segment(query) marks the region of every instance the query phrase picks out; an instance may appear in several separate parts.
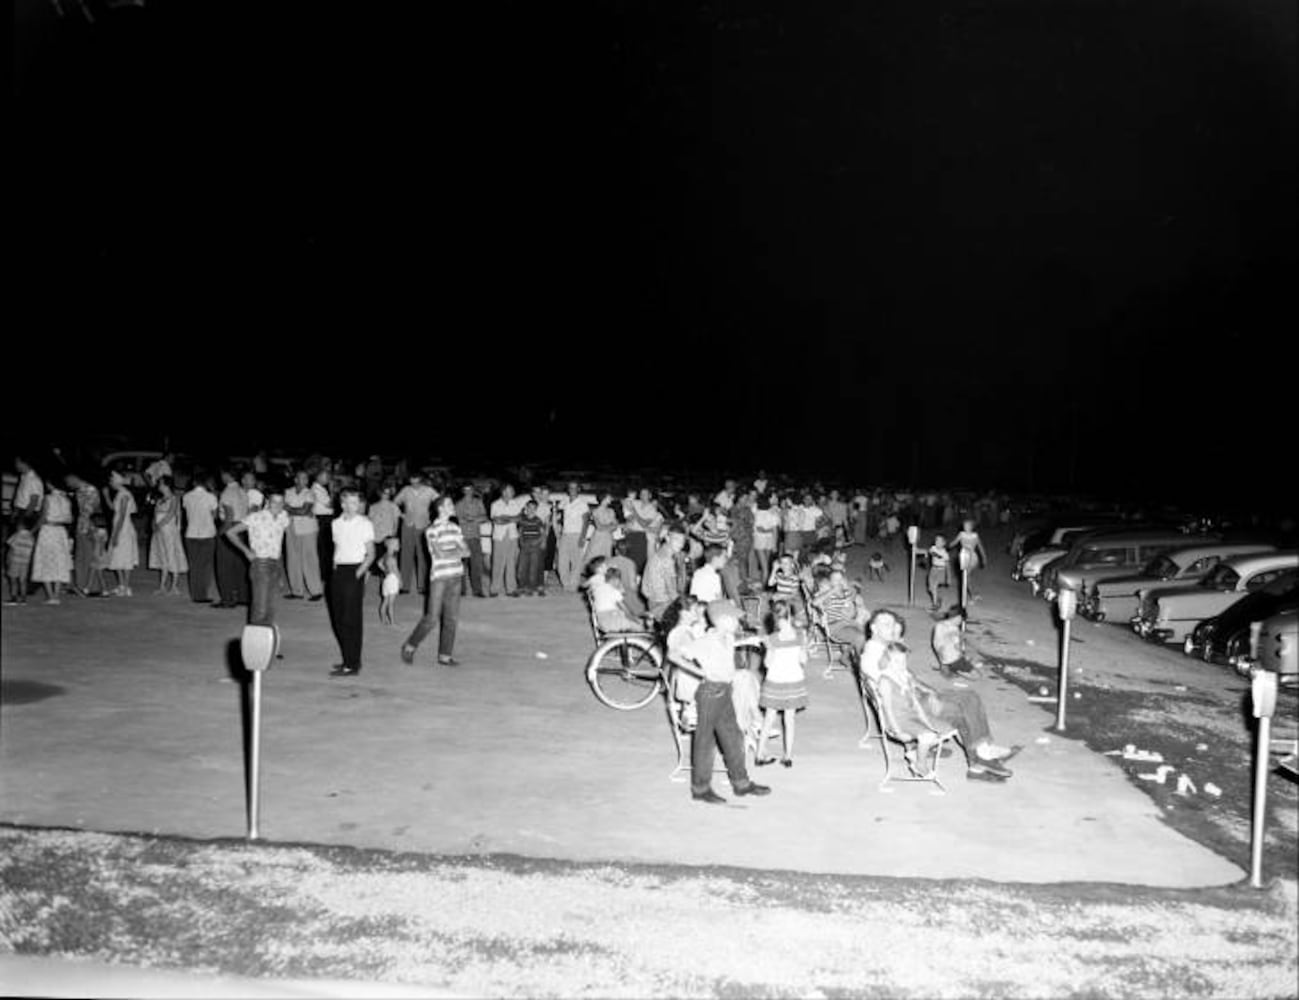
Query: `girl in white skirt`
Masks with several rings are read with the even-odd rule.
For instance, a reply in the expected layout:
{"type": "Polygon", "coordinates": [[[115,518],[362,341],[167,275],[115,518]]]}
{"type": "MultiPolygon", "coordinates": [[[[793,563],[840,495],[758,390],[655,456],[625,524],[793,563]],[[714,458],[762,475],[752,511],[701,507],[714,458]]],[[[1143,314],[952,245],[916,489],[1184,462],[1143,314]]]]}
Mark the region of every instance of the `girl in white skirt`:
{"type": "Polygon", "coordinates": [[[765,714],[754,763],[759,767],[773,763],[776,758],[765,756],[766,744],[774,729],[776,714],[780,713],[783,722],[784,752],[781,762],[785,768],[792,767],[792,755],[795,737],[795,712],[807,708],[808,700],[804,668],[809,658],[804,634],[794,626],[792,605],[788,601],[778,600],[772,604],[771,613],[776,630],[764,640],[766,651],[764,659],[766,671],[759,702],[765,714]]]}

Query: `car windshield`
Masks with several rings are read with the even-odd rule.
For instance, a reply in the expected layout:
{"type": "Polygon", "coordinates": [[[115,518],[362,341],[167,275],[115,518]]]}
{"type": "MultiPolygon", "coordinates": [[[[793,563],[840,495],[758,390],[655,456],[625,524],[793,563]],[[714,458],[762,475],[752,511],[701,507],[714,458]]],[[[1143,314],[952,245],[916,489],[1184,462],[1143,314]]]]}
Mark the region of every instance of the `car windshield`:
{"type": "Polygon", "coordinates": [[[1222,591],[1235,590],[1241,578],[1236,570],[1229,566],[1220,564],[1201,581],[1201,586],[1207,589],[1222,591]]]}
{"type": "Polygon", "coordinates": [[[1142,572],[1144,576],[1162,580],[1173,578],[1180,572],[1180,567],[1170,558],[1166,555],[1161,555],[1154,558],[1147,563],[1142,572]]]}
{"type": "Polygon", "coordinates": [[[1089,565],[1122,563],[1125,553],[1122,548],[1105,548],[1090,546],[1084,548],[1081,553],[1078,562],[1089,565]]]}

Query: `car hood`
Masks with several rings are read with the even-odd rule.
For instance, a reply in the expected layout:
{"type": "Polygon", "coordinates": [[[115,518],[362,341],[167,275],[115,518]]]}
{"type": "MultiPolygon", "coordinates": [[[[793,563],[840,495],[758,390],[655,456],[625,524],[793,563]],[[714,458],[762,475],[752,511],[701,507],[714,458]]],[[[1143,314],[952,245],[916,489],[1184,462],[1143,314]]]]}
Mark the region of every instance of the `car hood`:
{"type": "Polygon", "coordinates": [[[1048,563],[1065,554],[1067,550],[1060,548],[1038,549],[1023,558],[1023,564],[1025,568],[1032,566],[1039,568],[1043,567],[1048,563]]]}
{"type": "Polygon", "coordinates": [[[1129,572],[1130,567],[1099,566],[1090,568],[1073,568],[1060,570],[1057,575],[1059,584],[1073,589],[1090,588],[1093,584],[1103,581],[1107,582],[1129,572]]]}

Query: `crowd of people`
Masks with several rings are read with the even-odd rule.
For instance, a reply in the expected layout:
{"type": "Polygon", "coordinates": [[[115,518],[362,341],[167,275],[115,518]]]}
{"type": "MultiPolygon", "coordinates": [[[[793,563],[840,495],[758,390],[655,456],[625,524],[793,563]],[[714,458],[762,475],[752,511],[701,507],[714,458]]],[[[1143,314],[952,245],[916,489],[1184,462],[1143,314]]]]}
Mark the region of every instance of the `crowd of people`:
{"type": "MultiPolygon", "coordinates": [[[[46,604],[59,605],[65,596],[130,598],[143,547],[136,523],[143,510],[148,568],[158,572],[156,592],[222,608],[247,607],[249,624],[274,625],[276,600],[325,601],[342,658],[329,675],[348,678],[361,672],[367,577],[379,576],[379,621],[396,626],[403,595],[419,595],[421,617],[401,647],[401,660],[413,664],[424,641],[435,636],[436,664],[453,667],[461,598],[532,598],[582,591],[601,632],[658,631],[679,671],[676,691],[695,744],[693,793],[700,801],[723,801],[711,790],[713,744],[720,745],[737,794],[766,794],[745,772],[742,735],[734,710],[737,647],[761,646],[765,677],[753,700],[759,720],[756,764],[776,763],[765,751],[779,724],[783,732],[782,766],[793,767],[794,715],[807,706],[807,645],[818,630],[858,670],[915,708],[910,716],[955,723],[962,729],[971,777],[1009,778],[1001,761],[1011,752],[991,744],[976,695],[949,696],[909,678],[895,619],[868,612],[861,584],[847,579],[845,552],[853,545],[878,547],[867,560],[873,582],[890,571],[884,554],[900,540],[904,523],[928,534],[918,548],[927,567],[926,585],[935,611],[953,558],[968,550],[963,567],[987,564],[977,527],[1006,521],[1004,501],[990,494],[962,512],[951,495],[827,490],[818,485],[779,488],[761,471],[750,484],[728,479],[716,494],[635,488],[585,490],[575,481],[556,491],[538,483],[519,493],[508,482],[484,497],[477,484],[430,481],[417,469],[395,482],[375,458],[344,477],[326,458],[279,474],[268,466],[191,471],[187,489],[178,489],[170,455],[144,469],[146,496],[138,497],[127,474],[114,468],[103,485],[68,469],[43,476],[21,456],[7,540],[8,605],[25,604],[32,584],[44,587],[46,604]],[[960,521],[950,547],[940,529],[960,521]]],[[[962,616],[950,611],[934,628],[938,667],[947,677],[970,666],[959,652],[962,616]]]]}

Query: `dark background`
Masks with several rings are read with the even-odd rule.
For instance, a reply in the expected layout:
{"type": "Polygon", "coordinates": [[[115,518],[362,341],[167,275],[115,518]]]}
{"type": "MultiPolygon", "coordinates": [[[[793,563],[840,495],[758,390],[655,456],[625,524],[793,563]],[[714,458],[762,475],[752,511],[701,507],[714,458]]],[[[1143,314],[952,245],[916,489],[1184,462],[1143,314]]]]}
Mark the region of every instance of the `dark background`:
{"type": "Polygon", "coordinates": [[[388,6],[155,2],[59,24],[44,0],[18,0],[15,25],[14,320],[3,384],[11,440],[119,431],[148,446],[247,453],[253,446],[423,453],[472,462],[528,459],[826,471],[856,481],[1156,495],[1193,502],[1264,490],[1274,495],[1289,478],[1294,374],[1296,12],[1293,0],[753,3],[388,6]]]}

